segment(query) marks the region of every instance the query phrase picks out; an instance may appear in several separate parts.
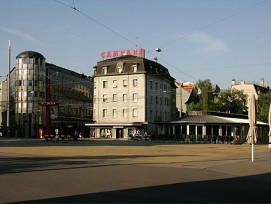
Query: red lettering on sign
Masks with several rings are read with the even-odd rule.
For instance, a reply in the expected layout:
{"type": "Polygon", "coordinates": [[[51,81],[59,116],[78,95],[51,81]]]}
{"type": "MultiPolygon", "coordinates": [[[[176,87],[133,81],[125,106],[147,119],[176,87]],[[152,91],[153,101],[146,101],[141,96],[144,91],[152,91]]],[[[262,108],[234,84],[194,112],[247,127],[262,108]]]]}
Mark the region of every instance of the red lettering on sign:
{"type": "Polygon", "coordinates": [[[111,57],[111,53],[112,52],[108,51],[106,56],[107,58],[111,57]]]}
{"type": "Polygon", "coordinates": [[[142,56],[143,58],[144,54],[144,49],[140,48],[140,56],[142,56]]]}
{"type": "Polygon", "coordinates": [[[120,53],[121,56],[125,54],[125,50],[121,50],[120,53]]]}
{"type": "Polygon", "coordinates": [[[145,51],[144,53],[144,49],[140,48],[141,49],[135,48],[134,49],[126,50],[121,50],[119,51],[117,50],[104,52],[104,51],[100,54],[102,58],[108,58],[117,57],[125,55],[131,55],[144,57],[145,51]]]}
{"type": "Polygon", "coordinates": [[[113,51],[113,57],[117,57],[118,55],[118,51],[113,51]]]}
{"type": "Polygon", "coordinates": [[[133,49],[133,55],[138,55],[138,49],[134,48],[136,49],[133,49]]]}

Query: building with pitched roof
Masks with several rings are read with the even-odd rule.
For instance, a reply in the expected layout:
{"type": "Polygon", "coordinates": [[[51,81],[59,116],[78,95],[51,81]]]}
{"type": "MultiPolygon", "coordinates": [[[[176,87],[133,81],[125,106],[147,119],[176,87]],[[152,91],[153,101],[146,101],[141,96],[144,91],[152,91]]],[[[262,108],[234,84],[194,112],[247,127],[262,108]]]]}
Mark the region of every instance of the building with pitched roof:
{"type": "Polygon", "coordinates": [[[237,83],[235,79],[233,79],[231,85],[231,89],[235,89],[241,91],[245,92],[243,93],[245,94],[249,96],[249,95],[254,94],[257,101],[259,95],[266,93],[270,91],[270,88],[268,84],[265,84],[264,79],[265,78],[261,78],[260,81],[260,83],[252,83],[246,82],[243,80],[240,81],[240,83],[237,83]]]}
{"type": "MultiPolygon", "coordinates": [[[[126,55],[100,61],[94,68],[94,80],[93,123],[85,124],[93,129],[93,136],[98,137],[127,138],[135,134],[152,133],[157,132],[159,128],[168,128],[156,125],[156,122],[166,121],[170,121],[175,119],[177,115],[176,104],[176,92],[175,79],[169,73],[167,68],[155,61],[149,60],[143,57],[126,55]]],[[[167,131],[164,129],[161,131],[167,131]]]]}

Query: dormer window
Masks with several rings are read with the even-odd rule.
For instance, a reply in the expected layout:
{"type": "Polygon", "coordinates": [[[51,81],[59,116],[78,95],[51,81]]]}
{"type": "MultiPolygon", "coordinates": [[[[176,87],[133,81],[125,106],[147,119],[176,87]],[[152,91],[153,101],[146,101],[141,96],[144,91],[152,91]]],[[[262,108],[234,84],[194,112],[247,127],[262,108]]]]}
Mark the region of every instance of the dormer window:
{"type": "Polygon", "coordinates": [[[136,65],[132,65],[132,70],[133,72],[137,72],[137,67],[138,69],[137,63],[136,65]]]}
{"type": "Polygon", "coordinates": [[[107,70],[108,72],[107,67],[103,67],[102,70],[102,72],[104,75],[107,74],[107,70]]]}
{"type": "Polygon", "coordinates": [[[123,71],[124,66],[124,62],[120,61],[122,62],[118,62],[116,66],[116,72],[118,73],[122,73],[123,71]]]}
{"type": "Polygon", "coordinates": [[[122,66],[118,66],[117,68],[117,72],[120,73],[122,72],[123,68],[122,66]]]}

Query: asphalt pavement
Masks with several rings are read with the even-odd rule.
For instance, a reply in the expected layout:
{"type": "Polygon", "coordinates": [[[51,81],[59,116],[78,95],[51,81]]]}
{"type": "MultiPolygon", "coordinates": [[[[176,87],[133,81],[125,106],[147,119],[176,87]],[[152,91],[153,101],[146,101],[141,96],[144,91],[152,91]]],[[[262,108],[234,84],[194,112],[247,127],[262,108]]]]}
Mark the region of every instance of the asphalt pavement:
{"type": "Polygon", "coordinates": [[[1,203],[110,203],[271,203],[270,193],[271,179],[271,149],[266,145],[255,145],[254,154],[254,162],[251,161],[251,145],[213,144],[182,144],[170,142],[136,141],[101,140],[90,140],[50,143],[40,140],[28,140],[0,139],[0,187],[1,191],[0,198],[1,203]]]}

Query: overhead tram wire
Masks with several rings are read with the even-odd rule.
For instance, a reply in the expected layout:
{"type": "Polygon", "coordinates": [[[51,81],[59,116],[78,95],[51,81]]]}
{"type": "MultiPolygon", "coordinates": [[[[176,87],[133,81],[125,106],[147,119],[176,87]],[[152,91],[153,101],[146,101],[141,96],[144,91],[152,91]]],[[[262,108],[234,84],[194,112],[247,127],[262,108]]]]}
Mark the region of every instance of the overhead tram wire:
{"type": "Polygon", "coordinates": [[[182,36],[163,44],[159,46],[159,48],[163,48],[166,47],[171,44],[181,39],[185,39],[194,33],[197,32],[204,30],[217,24],[228,19],[238,15],[251,9],[263,3],[268,0],[262,0],[252,5],[238,11],[228,16],[222,18],[214,22],[207,25],[201,27],[195,31],[189,33],[189,34],[182,36]]]}
{"type": "MultiPolygon", "coordinates": [[[[178,38],[167,43],[163,45],[159,46],[159,48],[168,46],[169,45],[181,39],[184,39],[188,37],[192,34],[199,31],[203,30],[219,23],[225,20],[233,17],[242,13],[259,5],[268,0],[262,0],[252,5],[230,15],[220,19],[212,23],[202,27],[197,30],[186,35],[178,38]]],[[[136,47],[144,49],[141,45],[140,47],[137,43],[135,43],[126,37],[118,33],[112,29],[98,21],[93,18],[85,13],[84,13],[76,8],[73,0],[73,6],[71,6],[62,2],[58,0],[54,0],[58,3],[63,5],[76,11],[82,15],[86,17],[92,21],[108,30],[118,36],[122,38],[136,47]]],[[[186,73],[175,66],[174,66],[161,58],[158,58],[166,64],[170,66],[185,75],[193,79],[195,79],[194,77],[186,73]]],[[[147,50],[144,51],[154,57],[156,57],[151,51],[147,50]]]]}
{"type": "MultiPolygon", "coordinates": [[[[135,46],[139,48],[144,49],[142,46],[140,46],[136,43],[132,41],[123,35],[120,34],[115,31],[107,26],[96,20],[90,16],[76,8],[74,3],[73,1],[73,6],[71,6],[62,2],[58,0],[56,0],[54,1],[62,5],[74,10],[87,18],[92,21],[108,30],[116,35],[130,43],[135,46]]],[[[176,67],[172,65],[166,61],[160,58],[158,58],[166,64],[172,67],[183,74],[193,79],[195,79],[195,78],[179,69],[176,67]]],[[[152,51],[146,50],[144,51],[154,57],[156,56],[150,52],[152,51]]]]}
{"type": "Polygon", "coordinates": [[[76,8],[75,5],[73,7],[60,1],[56,0],[55,1],[65,6],[74,10],[82,15],[86,17],[97,24],[101,26],[110,31],[116,35],[122,38],[128,42],[139,48],[140,48],[144,49],[143,48],[132,41],[130,40],[126,37],[125,36],[118,33],[112,29],[107,26],[96,20],[90,16],[88,14],[84,13],[76,8]]]}

